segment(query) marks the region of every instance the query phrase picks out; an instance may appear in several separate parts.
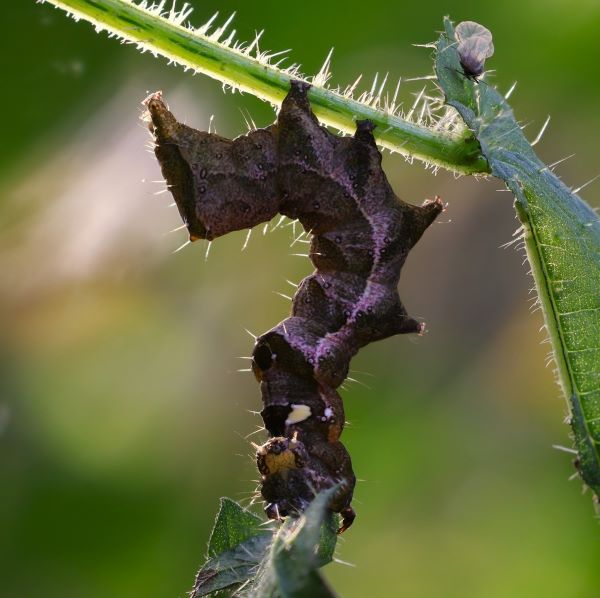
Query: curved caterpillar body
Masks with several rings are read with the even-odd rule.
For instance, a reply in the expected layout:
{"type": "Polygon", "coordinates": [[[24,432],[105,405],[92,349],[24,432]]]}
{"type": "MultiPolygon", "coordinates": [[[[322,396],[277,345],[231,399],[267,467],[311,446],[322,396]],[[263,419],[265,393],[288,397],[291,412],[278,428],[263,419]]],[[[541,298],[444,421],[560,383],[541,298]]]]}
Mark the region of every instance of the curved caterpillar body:
{"type": "Polygon", "coordinates": [[[419,207],[402,202],[394,194],[381,167],[381,157],[372,134],[373,124],[359,120],[354,137],[337,137],[319,124],[309,105],[307,83],[293,82],[274,125],[231,140],[190,128],[177,122],[156,93],[146,100],[156,144],[156,156],[192,239],[211,239],[270,220],[277,212],[299,221],[312,235],[310,258],[317,270],[302,281],[293,299],[291,316],[258,338],[254,347],[252,366],[261,388],[263,407],[261,414],[270,438],[257,452],[257,464],[262,477],[261,492],[267,504],[266,513],[271,519],[302,511],[318,491],[339,485],[329,508],[343,515],[342,531],[352,523],[355,515],[350,505],[355,482],[350,456],[339,440],[345,421],[343,403],[336,389],[347,376],[350,360],[363,345],[400,333],[422,333],[422,325],[408,315],[397,294],[400,271],[409,251],[444,207],[438,198],[419,207]]]}

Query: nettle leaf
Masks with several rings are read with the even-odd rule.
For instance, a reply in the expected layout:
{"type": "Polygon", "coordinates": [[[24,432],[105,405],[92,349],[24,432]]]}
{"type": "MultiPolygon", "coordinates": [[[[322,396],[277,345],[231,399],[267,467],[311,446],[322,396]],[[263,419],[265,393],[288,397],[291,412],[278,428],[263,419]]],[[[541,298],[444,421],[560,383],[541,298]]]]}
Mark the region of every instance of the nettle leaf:
{"type": "Polygon", "coordinates": [[[335,487],[319,494],[299,518],[288,518],[275,537],[268,556],[263,565],[251,592],[252,597],[263,598],[282,597],[280,598],[323,598],[335,596],[317,570],[332,560],[337,538],[337,517],[327,507],[336,491],[335,487]]]}
{"type": "Polygon", "coordinates": [[[268,530],[260,527],[263,522],[260,517],[242,507],[236,502],[229,498],[225,497],[220,500],[220,508],[213,527],[209,541],[207,553],[209,557],[214,557],[226,551],[234,548],[239,544],[254,536],[269,534],[268,530]]]}
{"type": "Polygon", "coordinates": [[[521,130],[506,99],[484,81],[472,81],[464,74],[458,53],[453,24],[446,18],[445,32],[438,41],[435,66],[439,83],[446,97],[446,103],[455,108],[477,139],[494,175],[503,180],[515,197],[517,214],[523,225],[525,245],[552,343],[560,381],[570,406],[570,420],[578,456],[576,464],[585,483],[598,495],[600,491],[600,224],[597,214],[574,192],[565,186],[555,174],[536,155],[521,130]]]}
{"type": "Polygon", "coordinates": [[[209,595],[215,592],[227,589],[235,590],[254,578],[272,540],[271,534],[265,534],[252,537],[239,544],[235,548],[226,551],[208,560],[198,572],[190,596],[196,598],[209,595]]]}
{"type": "Polygon", "coordinates": [[[330,597],[335,595],[318,572],[319,568],[331,562],[337,541],[338,516],[331,512],[328,505],[338,488],[334,487],[329,490],[319,493],[300,518],[288,517],[277,532],[260,525],[262,520],[229,498],[223,498],[210,539],[208,551],[209,558],[197,574],[190,598],[197,598],[225,590],[241,595],[266,598],[309,597],[330,597]]]}
{"type": "Polygon", "coordinates": [[[229,498],[222,498],[220,506],[210,538],[208,548],[208,559],[197,574],[191,594],[192,598],[208,595],[219,590],[234,589],[254,578],[261,563],[273,539],[272,531],[260,526],[264,522],[256,515],[229,498]]]}

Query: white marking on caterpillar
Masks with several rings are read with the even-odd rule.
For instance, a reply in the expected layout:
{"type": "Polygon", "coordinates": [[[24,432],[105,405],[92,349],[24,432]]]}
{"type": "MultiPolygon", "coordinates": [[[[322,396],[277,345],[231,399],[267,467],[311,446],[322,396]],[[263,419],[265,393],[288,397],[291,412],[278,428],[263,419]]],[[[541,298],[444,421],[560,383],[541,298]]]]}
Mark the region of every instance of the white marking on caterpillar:
{"type": "Polygon", "coordinates": [[[292,425],[308,419],[312,414],[310,407],[306,405],[300,404],[293,404],[289,406],[293,409],[292,410],[285,421],[286,426],[292,425]]]}

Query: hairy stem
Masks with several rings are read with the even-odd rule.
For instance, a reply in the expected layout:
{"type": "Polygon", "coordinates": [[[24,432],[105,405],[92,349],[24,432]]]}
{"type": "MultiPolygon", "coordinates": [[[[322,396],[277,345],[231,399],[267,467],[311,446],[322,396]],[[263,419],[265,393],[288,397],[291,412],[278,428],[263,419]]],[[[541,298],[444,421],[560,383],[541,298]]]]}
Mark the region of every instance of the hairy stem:
{"type": "MultiPolygon", "coordinates": [[[[301,78],[295,69],[281,69],[270,63],[267,55],[258,53],[257,40],[244,48],[218,41],[225,32],[208,34],[206,28],[192,29],[181,24],[189,13],[185,4],[179,13],[171,9],[170,19],[160,14],[164,1],[157,7],[147,7],[147,2],[137,5],[130,0],[37,0],[49,3],[93,24],[98,31],[104,30],[129,42],[136,43],[140,49],[151,51],[193,70],[207,75],[237,89],[279,106],[289,89],[290,80],[301,78]],[[253,49],[256,56],[250,55],[253,49]]],[[[391,110],[378,108],[379,101],[360,102],[347,94],[328,89],[314,80],[309,96],[314,112],[322,122],[346,133],[354,133],[356,120],[370,119],[377,127],[375,133],[378,143],[388,149],[462,174],[489,173],[488,163],[481,153],[477,142],[466,128],[460,133],[432,129],[399,117],[391,110]]]]}

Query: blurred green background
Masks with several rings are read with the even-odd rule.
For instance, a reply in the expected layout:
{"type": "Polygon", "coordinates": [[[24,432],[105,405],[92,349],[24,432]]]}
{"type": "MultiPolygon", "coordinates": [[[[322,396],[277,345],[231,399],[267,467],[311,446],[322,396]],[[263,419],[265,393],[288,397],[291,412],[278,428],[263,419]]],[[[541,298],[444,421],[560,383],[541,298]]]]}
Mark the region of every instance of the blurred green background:
{"type": "MultiPolygon", "coordinates": [[[[224,95],[219,84],[139,53],[30,0],[3,7],[2,62],[2,140],[0,147],[0,565],[2,597],[184,597],[202,558],[220,495],[250,502],[256,479],[249,434],[259,426],[260,394],[251,374],[236,372],[248,364],[235,357],[250,354],[252,341],[243,329],[262,333],[287,315],[289,304],[271,291],[289,292],[285,279],[296,281],[310,271],[309,261],[291,256],[289,227],[263,237],[256,232],[243,254],[244,232],[215,242],[207,262],[201,242],[173,255],[186,233],[164,234],[181,223],[162,187],[154,157],[145,150],[150,137],[138,118],[145,93],[161,88],[179,118],[205,130],[212,113],[218,133],[235,136],[246,130],[240,107],[262,126],[273,120],[273,110],[250,96],[224,95]]],[[[342,596],[593,597],[600,595],[599,530],[590,500],[572,476],[571,456],[552,449],[553,444],[569,445],[564,403],[547,366],[541,312],[530,313],[534,296],[522,252],[501,248],[517,227],[508,193],[498,193],[500,183],[426,172],[421,166],[387,154],[385,167],[396,192],[410,202],[440,194],[450,207],[411,255],[401,282],[401,295],[411,314],[426,320],[429,333],[422,338],[393,338],[364,349],[353,362],[354,376],[370,388],[350,383],[344,395],[349,424],[344,435],[360,480],[355,494],[356,524],[339,542],[339,558],[356,566],[330,565],[327,575],[342,596]]],[[[578,186],[598,173],[600,10],[599,1],[509,0],[502,3],[430,2],[327,3],[307,0],[301,3],[198,1],[192,20],[198,25],[218,9],[223,17],[237,9],[235,25],[242,40],[266,27],[261,47],[278,50],[290,47],[306,73],[315,73],[332,45],[334,82],[347,84],[359,73],[411,77],[430,74],[430,51],[410,45],[435,40],[443,16],[480,21],[493,31],[497,54],[488,63],[501,90],[520,81],[511,103],[532,139],[549,113],[553,119],[538,152],[548,163],[576,153],[556,170],[569,185],[578,186]]],[[[402,98],[409,104],[422,82],[406,83],[402,98]]],[[[596,207],[600,181],[582,192],[596,207]]]]}

